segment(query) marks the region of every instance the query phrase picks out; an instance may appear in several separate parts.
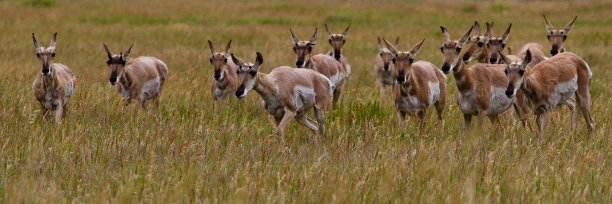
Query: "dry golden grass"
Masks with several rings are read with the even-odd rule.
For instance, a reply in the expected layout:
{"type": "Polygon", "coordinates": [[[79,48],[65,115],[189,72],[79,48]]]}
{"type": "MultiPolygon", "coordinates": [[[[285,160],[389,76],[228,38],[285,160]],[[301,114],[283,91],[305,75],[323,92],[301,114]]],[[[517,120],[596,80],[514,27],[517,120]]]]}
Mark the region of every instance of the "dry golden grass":
{"type": "MultiPolygon", "coordinates": [[[[0,186],[0,203],[98,202],[298,202],[302,203],[409,202],[509,202],[513,203],[536,202],[612,202],[612,145],[609,123],[612,118],[610,49],[612,4],[608,2],[373,2],[359,1],[343,2],[311,1],[307,2],[147,1],[75,1],[29,0],[24,2],[0,0],[0,186]],[[444,116],[446,127],[436,127],[433,111],[428,116],[427,134],[419,136],[413,120],[405,130],[397,130],[394,105],[389,97],[380,103],[372,69],[374,57],[377,53],[376,36],[401,37],[399,49],[407,49],[421,39],[427,39],[417,58],[441,65],[442,57],[438,49],[442,41],[439,25],[444,25],[450,30],[452,38],[459,38],[475,21],[494,21],[497,33],[514,23],[508,45],[516,51],[525,42],[538,42],[548,47],[542,14],[546,13],[556,27],[564,26],[575,14],[579,17],[567,41],[567,49],[583,57],[593,69],[592,98],[592,113],[598,129],[590,136],[581,117],[574,131],[568,131],[567,111],[563,110],[554,114],[546,136],[539,139],[516,123],[506,122],[503,136],[494,136],[490,128],[486,137],[462,135],[462,118],[456,104],[456,88],[452,77],[448,77],[448,105],[444,116]],[[342,102],[343,107],[328,114],[327,137],[314,142],[309,130],[293,123],[287,128],[286,147],[279,147],[271,117],[261,108],[259,95],[252,93],[241,102],[233,98],[217,104],[211,99],[210,87],[212,78],[207,39],[219,45],[233,39],[233,52],[245,59],[253,60],[256,51],[262,52],[265,60],[262,70],[267,73],[276,66],[295,64],[288,30],[291,26],[300,40],[308,38],[317,26],[321,28],[327,22],[336,33],[352,22],[345,52],[353,67],[353,74],[342,102]],[[115,88],[108,84],[109,71],[101,42],[105,42],[114,50],[125,49],[134,41],[135,47],[132,56],[149,55],[158,57],[168,64],[170,72],[160,111],[143,111],[136,105],[124,107],[115,88]],[[56,61],[68,65],[78,78],[67,119],[57,128],[54,123],[35,120],[39,110],[31,89],[32,81],[40,70],[30,36],[33,31],[45,46],[53,32],[59,32],[56,61]]],[[[314,52],[325,52],[329,47],[326,36],[322,31],[314,52]]]]}

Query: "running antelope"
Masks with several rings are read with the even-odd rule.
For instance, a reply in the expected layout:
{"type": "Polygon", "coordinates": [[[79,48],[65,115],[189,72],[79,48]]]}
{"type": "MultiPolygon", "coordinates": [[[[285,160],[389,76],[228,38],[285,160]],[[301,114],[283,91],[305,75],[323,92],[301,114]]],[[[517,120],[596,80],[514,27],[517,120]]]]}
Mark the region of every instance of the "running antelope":
{"type": "Polygon", "coordinates": [[[157,58],[145,56],[134,58],[129,58],[133,45],[124,53],[120,53],[119,55],[113,55],[109,48],[106,44],[103,44],[108,56],[107,64],[111,69],[110,82],[112,86],[118,84],[118,90],[122,98],[126,99],[126,106],[134,100],[139,100],[140,103],[143,109],[147,108],[146,101],[154,98],[154,106],[156,109],[159,105],[164,85],[167,77],[168,71],[166,64],[157,58]]]}
{"type": "Polygon", "coordinates": [[[493,24],[486,23],[487,28],[487,32],[484,37],[487,38],[486,43],[483,43],[487,46],[481,46],[480,41],[477,43],[471,43],[470,46],[463,56],[463,60],[468,62],[468,63],[474,59],[478,59],[480,63],[500,64],[499,58],[497,52],[502,51],[505,47],[506,42],[509,36],[509,34],[512,24],[510,24],[504,34],[500,37],[494,37],[493,24]]]}
{"type": "Polygon", "coordinates": [[[345,69],[346,74],[347,78],[350,76],[351,71],[351,67],[347,59],[343,54],[342,56],[342,50],[344,43],[345,45],[347,35],[350,27],[350,23],[347,27],[342,34],[336,34],[332,33],[331,29],[325,23],[326,30],[328,34],[329,38],[329,42],[332,48],[327,54],[334,57],[334,58],[342,64],[345,69]]]}
{"type": "Polygon", "coordinates": [[[552,46],[551,50],[550,51],[551,56],[554,56],[559,53],[565,52],[565,47],[564,43],[567,37],[567,35],[571,30],[577,17],[577,16],[562,29],[560,30],[555,29],[552,24],[548,21],[544,14],[543,16],[545,20],[546,29],[548,34],[547,37],[550,42],[551,42],[552,46]]]}
{"type": "Polygon", "coordinates": [[[309,41],[299,41],[290,28],[290,31],[292,39],[293,49],[297,56],[296,65],[299,68],[310,68],[324,75],[332,82],[333,98],[333,108],[335,109],[337,103],[343,91],[347,77],[346,72],[342,64],[329,55],[319,54],[312,56],[312,49],[316,42],[317,39],[318,27],[309,41]]]}
{"type": "MultiPolygon", "coordinates": [[[[381,42],[380,37],[378,37],[379,52],[376,56],[374,66],[374,70],[377,75],[378,81],[380,88],[381,92],[381,96],[386,95],[386,85],[390,85],[393,89],[395,84],[396,79],[396,75],[392,61],[393,59],[393,54],[388,48],[384,47],[381,42]]],[[[397,47],[399,41],[399,37],[397,37],[395,42],[393,46],[397,47]]]]}
{"type": "MultiPolygon", "coordinates": [[[[515,93],[519,90],[523,91],[533,111],[536,115],[536,121],[541,135],[544,135],[550,113],[555,107],[565,104],[571,107],[568,103],[572,95],[575,95],[576,101],[585,119],[588,131],[592,132],[594,127],[590,113],[590,86],[592,74],[591,69],[585,61],[574,53],[568,52],[561,53],[539,63],[531,69],[525,69],[526,65],[530,62],[532,57],[530,51],[527,51],[525,58],[522,63],[507,63],[506,72],[509,83],[505,92],[508,98],[512,98],[515,93]]],[[[571,113],[570,120],[570,129],[573,125],[573,118],[574,110],[570,108],[571,113]]]]}
{"type": "Polygon", "coordinates": [[[487,22],[487,29],[484,35],[480,35],[481,29],[479,24],[476,20],[474,23],[472,37],[469,38],[468,42],[466,42],[468,47],[463,56],[463,61],[467,64],[471,62],[472,60],[476,60],[481,63],[489,63],[489,58],[488,60],[489,55],[488,50],[485,46],[489,40],[492,36],[492,32],[491,28],[487,22]]]}
{"type": "Polygon", "coordinates": [[[388,41],[384,40],[387,46],[393,54],[393,61],[397,71],[397,83],[394,91],[395,105],[397,110],[398,124],[401,130],[407,113],[413,114],[416,113],[419,119],[419,132],[422,133],[425,126],[425,117],[428,109],[434,104],[438,115],[438,121],[443,123],[442,114],[445,105],[446,81],[446,77],[436,66],[429,62],[425,61],[418,61],[413,63],[414,58],[418,52],[424,40],[417,44],[409,51],[400,51],[388,41]]]}
{"type": "Polygon", "coordinates": [[[57,124],[60,124],[62,119],[64,118],[68,110],[68,103],[75,87],[75,81],[76,79],[71,70],[65,65],[58,63],[53,63],[53,58],[55,57],[56,39],[57,33],[55,33],[51,39],[50,46],[46,47],[41,46],[37,41],[33,32],[32,36],[34,45],[37,51],[36,55],[41,60],[42,66],[42,70],[34,81],[32,89],[36,98],[40,103],[41,111],[41,115],[49,118],[48,111],[55,111],[55,120],[57,124]]]}
{"type": "Polygon", "coordinates": [[[287,66],[283,66],[273,69],[268,75],[259,71],[264,58],[258,51],[255,63],[248,63],[236,58],[232,53],[231,57],[235,64],[239,65],[239,72],[240,84],[235,93],[236,97],[240,98],[244,98],[250,90],[255,90],[263,100],[263,106],[274,118],[277,126],[276,130],[276,134],[280,137],[281,143],[284,143],[284,130],[292,118],[293,119],[312,130],[316,136],[317,129],[320,135],[324,135],[325,125],[325,118],[332,92],[332,83],[328,78],[321,74],[312,70],[306,69],[295,69],[287,66]],[[307,112],[314,107],[314,112],[317,119],[317,123],[307,117],[307,112]]]}
{"type": "MultiPolygon", "coordinates": [[[[514,98],[505,96],[504,92],[507,87],[508,80],[504,73],[505,64],[483,64],[479,63],[467,68],[464,61],[460,59],[460,53],[463,45],[467,42],[473,27],[459,40],[451,41],[447,29],[441,26],[444,42],[440,49],[444,56],[442,70],[446,75],[452,71],[455,79],[458,91],[458,104],[464,116],[464,128],[467,135],[470,129],[472,116],[478,116],[478,121],[480,125],[486,115],[492,122],[497,125],[497,115],[507,110],[514,102],[514,98]]],[[[500,133],[499,125],[496,132],[500,133]]]]}
{"type": "Polygon", "coordinates": [[[238,86],[239,80],[237,72],[239,67],[235,64],[234,64],[229,55],[230,48],[231,44],[231,39],[227,44],[226,49],[222,52],[216,52],[213,44],[210,40],[208,41],[211,54],[210,62],[213,66],[214,70],[214,79],[212,83],[212,94],[214,100],[222,100],[229,94],[235,91],[238,86]]]}

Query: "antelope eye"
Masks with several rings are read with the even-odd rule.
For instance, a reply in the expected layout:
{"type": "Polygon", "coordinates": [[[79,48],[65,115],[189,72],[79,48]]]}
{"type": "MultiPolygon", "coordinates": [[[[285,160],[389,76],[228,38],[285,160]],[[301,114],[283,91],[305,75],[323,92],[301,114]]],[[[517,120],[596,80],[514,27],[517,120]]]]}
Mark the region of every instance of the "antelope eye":
{"type": "Polygon", "coordinates": [[[344,44],[346,40],[343,39],[343,44],[344,44]]]}
{"type": "Polygon", "coordinates": [[[310,52],[312,51],[312,47],[310,45],[308,48],[309,53],[310,52]]]}
{"type": "Polygon", "coordinates": [[[227,58],[224,58],[224,63],[227,63],[227,58]]]}
{"type": "Polygon", "coordinates": [[[39,59],[40,57],[40,53],[36,53],[36,55],[39,59]]]}
{"type": "Polygon", "coordinates": [[[489,42],[488,44],[487,42],[487,48],[491,47],[490,46],[489,42]]]}
{"type": "Polygon", "coordinates": [[[380,56],[383,57],[383,53],[379,53],[380,56]]]}
{"type": "Polygon", "coordinates": [[[209,60],[211,64],[213,60],[213,59],[211,57],[209,60]]]}
{"type": "Polygon", "coordinates": [[[505,48],[505,43],[500,46],[503,48],[505,48]]]}
{"type": "Polygon", "coordinates": [[[396,61],[396,59],[394,58],[392,58],[392,62],[395,63],[396,61]]]}
{"type": "Polygon", "coordinates": [[[414,59],[412,58],[410,58],[409,61],[411,63],[413,63],[414,59]]]}
{"type": "Polygon", "coordinates": [[[249,73],[250,75],[255,76],[257,72],[254,70],[250,70],[249,73]]]}
{"type": "Polygon", "coordinates": [[[483,42],[479,42],[476,44],[480,47],[481,47],[485,44],[483,42]]]}
{"type": "Polygon", "coordinates": [[[518,74],[522,76],[524,73],[524,69],[520,69],[518,73],[520,73],[518,74]]]}
{"type": "Polygon", "coordinates": [[[547,39],[551,40],[550,39],[550,35],[547,35],[547,39]]]}
{"type": "Polygon", "coordinates": [[[459,48],[458,46],[456,49],[457,52],[460,52],[461,50],[460,46],[459,48]]]}
{"type": "Polygon", "coordinates": [[[110,59],[109,61],[106,62],[108,66],[109,65],[111,64],[111,63],[110,59]]]}
{"type": "Polygon", "coordinates": [[[440,47],[440,51],[443,52],[443,47],[440,47]]]}
{"type": "Polygon", "coordinates": [[[330,39],[328,40],[331,45],[332,40],[330,39]]]}
{"type": "Polygon", "coordinates": [[[55,53],[51,53],[53,54],[50,56],[55,57],[55,53]]]}
{"type": "Polygon", "coordinates": [[[296,52],[296,47],[293,47],[293,51],[296,52]]]}

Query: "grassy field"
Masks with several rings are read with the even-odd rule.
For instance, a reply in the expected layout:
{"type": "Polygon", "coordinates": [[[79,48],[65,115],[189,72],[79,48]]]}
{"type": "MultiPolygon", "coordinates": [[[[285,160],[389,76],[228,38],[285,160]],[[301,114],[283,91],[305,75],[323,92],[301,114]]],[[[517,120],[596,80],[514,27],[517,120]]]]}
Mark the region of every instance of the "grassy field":
{"type": "MultiPolygon", "coordinates": [[[[416,203],[499,202],[522,203],[529,202],[564,203],[585,202],[612,203],[612,142],[609,124],[612,118],[611,70],[612,2],[387,2],[383,3],[360,1],[330,3],[326,1],[291,2],[271,1],[260,2],[196,1],[76,1],[30,0],[26,1],[0,1],[0,203],[97,202],[272,202],[327,203],[386,202],[416,203]],[[440,67],[442,62],[440,25],[447,27],[453,39],[457,39],[476,21],[494,21],[497,36],[513,22],[508,45],[516,51],[525,42],[538,42],[549,48],[542,13],[557,27],[562,27],[575,15],[579,16],[566,44],[568,50],[576,53],[588,62],[594,73],[591,89],[592,113],[597,129],[591,136],[587,133],[583,118],[579,118],[575,130],[570,132],[566,108],[553,114],[547,136],[539,138],[515,122],[505,121],[503,135],[495,136],[490,126],[485,137],[462,134],[462,115],[456,104],[456,87],[452,76],[448,76],[448,97],[444,128],[436,126],[435,112],[430,110],[425,135],[419,135],[413,119],[404,130],[398,131],[394,105],[390,96],[380,102],[372,66],[377,50],[376,35],[391,38],[401,36],[399,49],[406,50],[422,39],[426,39],[417,59],[430,61],[440,67]],[[218,103],[212,100],[210,87],[213,74],[207,40],[213,40],[219,47],[231,39],[233,53],[253,62],[256,50],[264,54],[263,73],[281,65],[294,65],[295,57],[291,49],[290,26],[300,39],[308,39],[317,25],[321,30],[327,22],[335,32],[340,32],[348,23],[352,23],[344,53],[351,62],[353,72],[339,109],[328,113],[327,137],[314,142],[309,130],[292,122],[286,129],[286,146],[280,146],[274,131],[273,119],[261,106],[261,99],[254,92],[241,102],[234,98],[218,103]],[[167,62],[170,72],[160,110],[143,111],[138,105],[124,106],[116,89],[109,84],[110,71],[105,63],[104,41],[115,51],[127,49],[131,43],[136,43],[131,56],[148,55],[157,57],[167,62]],[[30,38],[33,31],[46,47],[53,32],[58,32],[56,61],[68,65],[78,77],[68,116],[60,127],[51,122],[35,120],[40,110],[30,87],[41,67],[30,38]]],[[[314,52],[325,52],[330,48],[325,33],[321,32],[314,52]]]]}

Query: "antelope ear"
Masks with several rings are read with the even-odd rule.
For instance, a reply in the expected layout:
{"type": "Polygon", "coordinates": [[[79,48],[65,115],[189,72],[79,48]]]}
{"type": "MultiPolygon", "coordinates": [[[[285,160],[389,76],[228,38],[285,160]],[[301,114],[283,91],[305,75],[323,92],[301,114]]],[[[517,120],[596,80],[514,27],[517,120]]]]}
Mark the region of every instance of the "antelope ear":
{"type": "Polygon", "coordinates": [[[543,15],[545,22],[546,29],[548,33],[552,32],[555,28],[553,26],[547,19],[545,15],[543,13],[543,15]]]}
{"type": "Polygon", "coordinates": [[[491,26],[493,26],[493,22],[490,23],[490,25],[487,21],[486,23],[487,29],[485,35],[486,38],[487,36],[487,39],[491,39],[494,35],[493,27],[491,26]]]}
{"type": "Polygon", "coordinates": [[[395,46],[394,46],[389,42],[385,39],[383,37],[383,40],[390,51],[395,55],[399,52],[396,48],[395,46]]]}
{"type": "Polygon", "coordinates": [[[213,43],[209,40],[208,41],[209,47],[211,54],[211,56],[214,56],[215,50],[213,43]]]}
{"type": "Polygon", "coordinates": [[[459,41],[458,41],[461,46],[463,46],[463,44],[464,44],[468,41],[470,34],[473,29],[473,25],[464,35],[459,41]]]}
{"type": "Polygon", "coordinates": [[[498,51],[498,53],[500,56],[502,62],[507,65],[510,65],[510,62],[508,58],[504,55],[502,51],[498,51]]]}
{"type": "Polygon", "coordinates": [[[334,34],[332,32],[327,25],[326,23],[325,25],[326,31],[331,39],[332,36],[334,34]]]}
{"type": "Polygon", "coordinates": [[[300,41],[295,37],[294,32],[293,34],[291,27],[290,29],[291,36],[292,40],[292,44],[294,45],[298,45],[296,44],[300,41]]]}
{"type": "Polygon", "coordinates": [[[104,43],[103,44],[104,48],[107,54],[109,59],[112,59],[112,53],[109,47],[104,43]]]}
{"type": "Polygon", "coordinates": [[[510,31],[512,26],[512,24],[511,22],[509,26],[503,35],[502,38],[502,43],[506,43],[507,40],[509,36],[510,31]]]}
{"type": "Polygon", "coordinates": [[[315,45],[317,40],[318,28],[318,26],[315,30],[314,34],[313,35],[309,41],[309,42],[311,45],[315,45]]]}
{"type": "Polygon", "coordinates": [[[239,59],[234,56],[232,52],[231,56],[232,60],[234,63],[234,64],[238,65],[239,69],[241,68],[244,63],[239,59]]]}
{"type": "Polygon", "coordinates": [[[477,36],[481,35],[480,34],[481,29],[479,24],[476,20],[474,23],[476,24],[474,24],[474,28],[473,32],[474,31],[472,35],[477,36]]]}
{"type": "Polygon", "coordinates": [[[575,21],[577,18],[577,16],[575,16],[575,18],[565,26],[563,30],[565,31],[565,34],[568,34],[571,30],[573,26],[575,21]]]}
{"type": "Polygon", "coordinates": [[[34,45],[38,52],[39,51],[40,51],[42,47],[35,37],[35,35],[36,34],[32,33],[32,37],[34,45]]]}
{"type": "Polygon", "coordinates": [[[379,49],[380,50],[384,49],[383,48],[380,37],[378,35],[377,37],[379,49]]]}
{"type": "Polygon", "coordinates": [[[52,50],[54,50],[56,46],[56,39],[57,33],[56,31],[53,35],[53,37],[51,39],[49,48],[52,50]]]}
{"type": "Polygon", "coordinates": [[[528,49],[526,52],[525,58],[524,59],[522,65],[524,67],[530,63],[532,59],[532,55],[530,50],[528,49]]]}
{"type": "Polygon", "coordinates": [[[254,67],[256,71],[260,71],[259,70],[263,62],[263,57],[261,53],[257,52],[256,53],[256,59],[254,67]]]}
{"type": "Polygon", "coordinates": [[[342,34],[345,38],[346,37],[348,33],[349,29],[351,25],[350,23],[342,34]]]}
{"type": "Polygon", "coordinates": [[[227,44],[224,52],[224,56],[227,57],[229,54],[232,41],[233,40],[229,40],[228,44],[227,44]]]}
{"type": "Polygon", "coordinates": [[[424,38],[421,42],[414,46],[410,52],[409,52],[412,58],[414,58],[420,49],[422,45],[423,44],[425,39],[424,38]]]}
{"type": "MultiPolygon", "coordinates": [[[[445,43],[450,41],[450,37],[448,32],[446,28],[442,26],[440,26],[444,40],[444,44],[445,43]]],[[[398,39],[399,41],[399,36],[398,39]]]]}
{"type": "Polygon", "coordinates": [[[123,59],[126,60],[128,59],[130,55],[134,44],[132,44],[125,53],[125,54],[122,55],[123,59]]]}

